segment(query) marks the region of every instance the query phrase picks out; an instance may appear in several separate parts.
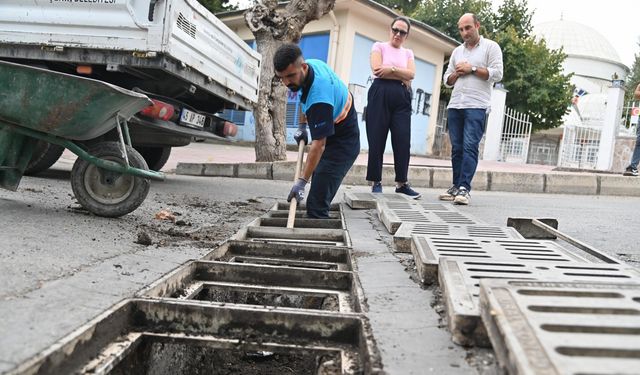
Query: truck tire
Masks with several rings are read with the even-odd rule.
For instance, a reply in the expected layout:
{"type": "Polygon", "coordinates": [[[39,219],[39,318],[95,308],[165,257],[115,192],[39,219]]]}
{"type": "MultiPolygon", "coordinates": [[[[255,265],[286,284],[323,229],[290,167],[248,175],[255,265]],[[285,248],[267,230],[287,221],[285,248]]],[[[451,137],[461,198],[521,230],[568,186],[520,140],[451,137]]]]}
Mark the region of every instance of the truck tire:
{"type": "Polygon", "coordinates": [[[32,157],[24,172],[25,175],[35,175],[51,167],[60,157],[64,151],[64,147],[44,141],[40,140],[37,144],[32,157]]]}
{"type": "MultiPolygon", "coordinates": [[[[80,204],[86,209],[96,215],[106,217],[120,217],[133,211],[140,206],[148,194],[150,185],[148,179],[125,174],[121,174],[104,170],[85,160],[78,158],[74,164],[71,174],[71,182],[73,193],[80,204]]],[[[101,142],[91,147],[88,152],[93,156],[117,162],[124,164],[119,143],[113,142],[101,142]]],[[[148,169],[146,162],[138,152],[130,146],[126,146],[127,153],[130,166],[141,169],[148,169]]]]}
{"type": "Polygon", "coordinates": [[[171,147],[157,147],[139,146],[134,147],[142,156],[146,162],[150,170],[156,171],[160,171],[163,166],[165,165],[169,158],[171,153],[171,147]]]}

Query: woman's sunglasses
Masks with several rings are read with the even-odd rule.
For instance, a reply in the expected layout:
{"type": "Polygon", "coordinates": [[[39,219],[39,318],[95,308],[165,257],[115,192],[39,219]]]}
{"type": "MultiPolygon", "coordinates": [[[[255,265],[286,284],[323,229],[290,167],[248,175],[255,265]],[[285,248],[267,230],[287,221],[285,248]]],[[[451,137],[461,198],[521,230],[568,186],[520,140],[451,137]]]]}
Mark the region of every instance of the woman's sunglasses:
{"type": "Polygon", "coordinates": [[[392,26],[391,30],[393,33],[394,34],[399,34],[401,36],[406,36],[408,33],[408,31],[403,30],[393,27],[392,26]]]}

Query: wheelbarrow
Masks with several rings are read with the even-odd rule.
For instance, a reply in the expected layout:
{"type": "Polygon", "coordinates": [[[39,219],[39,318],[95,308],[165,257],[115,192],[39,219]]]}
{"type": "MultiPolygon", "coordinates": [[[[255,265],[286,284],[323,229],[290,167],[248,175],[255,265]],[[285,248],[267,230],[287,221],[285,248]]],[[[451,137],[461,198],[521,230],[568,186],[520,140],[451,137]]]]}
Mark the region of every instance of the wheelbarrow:
{"type": "Polygon", "coordinates": [[[149,170],[143,158],[132,146],[126,121],[133,115],[151,104],[149,97],[104,82],[9,62],[0,61],[0,187],[16,192],[26,167],[39,140],[62,146],[79,156],[71,170],[71,186],[76,199],[87,210],[97,215],[107,217],[118,217],[133,211],[142,204],[149,191],[149,180],[164,180],[164,174],[149,170]],[[102,136],[117,128],[117,142],[102,136]]]}

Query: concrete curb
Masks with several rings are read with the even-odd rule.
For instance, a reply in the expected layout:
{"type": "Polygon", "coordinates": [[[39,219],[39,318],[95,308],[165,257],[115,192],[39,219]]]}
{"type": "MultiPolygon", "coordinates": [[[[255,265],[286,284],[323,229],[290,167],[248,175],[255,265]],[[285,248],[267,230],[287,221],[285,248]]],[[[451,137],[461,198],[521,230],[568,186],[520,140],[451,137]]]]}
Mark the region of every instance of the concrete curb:
{"type": "MultiPolygon", "coordinates": [[[[627,177],[616,175],[589,173],[536,173],[489,171],[478,171],[475,176],[473,189],[479,191],[497,191],[529,193],[596,195],[640,196],[640,178],[627,177]]],[[[177,163],[176,174],[181,175],[223,177],[229,177],[293,181],[295,162],[231,163],[224,164],[216,163],[177,163]]],[[[413,187],[444,189],[450,187],[452,170],[448,168],[420,167],[411,167],[409,171],[409,179],[413,187]]],[[[355,185],[366,185],[366,165],[354,165],[345,178],[343,183],[355,185]]],[[[394,181],[394,170],[392,166],[383,166],[383,181],[394,181]]]]}

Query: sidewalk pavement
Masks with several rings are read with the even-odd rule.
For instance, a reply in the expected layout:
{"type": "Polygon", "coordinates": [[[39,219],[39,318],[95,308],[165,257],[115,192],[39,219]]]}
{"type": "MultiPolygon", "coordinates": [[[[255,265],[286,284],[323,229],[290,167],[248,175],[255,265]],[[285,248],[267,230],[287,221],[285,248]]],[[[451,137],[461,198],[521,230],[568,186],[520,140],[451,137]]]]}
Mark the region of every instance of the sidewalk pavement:
{"type": "MultiPolygon", "coordinates": [[[[626,177],[618,174],[583,172],[568,172],[554,171],[555,166],[545,165],[511,163],[480,160],[472,186],[474,190],[519,192],[524,193],[546,193],[592,195],[640,196],[640,177],[626,177]]],[[[254,147],[228,143],[193,143],[185,147],[173,147],[171,156],[164,168],[164,172],[184,175],[230,177],[282,180],[293,180],[297,151],[287,151],[287,161],[279,162],[255,162],[254,147]]],[[[448,189],[451,185],[451,161],[420,156],[412,156],[410,160],[409,181],[413,187],[448,189]]],[[[367,153],[361,153],[356,162],[345,179],[344,183],[355,185],[366,185],[367,153]]],[[[384,154],[383,185],[388,189],[394,185],[393,154],[384,154]]],[[[67,149],[59,162],[70,163],[76,158],[67,149]]]]}

